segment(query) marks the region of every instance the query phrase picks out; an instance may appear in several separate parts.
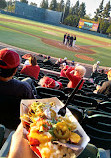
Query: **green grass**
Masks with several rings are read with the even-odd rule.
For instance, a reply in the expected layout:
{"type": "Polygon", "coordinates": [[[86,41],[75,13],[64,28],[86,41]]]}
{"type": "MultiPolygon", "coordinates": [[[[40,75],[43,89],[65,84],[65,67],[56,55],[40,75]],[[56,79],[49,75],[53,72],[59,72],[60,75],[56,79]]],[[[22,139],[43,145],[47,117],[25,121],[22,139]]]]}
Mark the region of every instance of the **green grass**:
{"type": "Polygon", "coordinates": [[[81,37],[77,38],[77,40],[76,44],[79,45],[100,45],[100,44],[87,39],[87,40],[83,38],[86,37],[90,37],[90,38],[111,43],[111,40],[109,39],[104,38],[79,32],[67,29],[61,28],[54,26],[37,22],[36,22],[29,20],[13,17],[0,14],[0,18],[10,19],[22,22],[26,22],[32,24],[36,25],[35,26],[18,24],[18,23],[0,21],[0,41],[17,47],[29,50],[39,53],[48,55],[59,58],[64,58],[65,56],[70,60],[75,60],[75,61],[84,63],[93,64],[98,60],[102,61],[101,62],[101,66],[106,66],[110,67],[111,49],[111,47],[96,47],[91,49],[97,53],[95,54],[84,54],[82,55],[86,55],[95,59],[94,61],[88,61],[75,57],[75,54],[80,54],[80,53],[64,50],[50,46],[42,42],[40,38],[39,37],[55,40],[62,42],[64,32],[66,32],[82,36],[84,37],[81,37]],[[45,31],[49,31],[56,34],[57,35],[53,35],[43,32],[45,31]],[[37,35],[36,36],[36,37],[33,36],[37,35]],[[6,28],[9,27],[11,28],[6,28]]]}

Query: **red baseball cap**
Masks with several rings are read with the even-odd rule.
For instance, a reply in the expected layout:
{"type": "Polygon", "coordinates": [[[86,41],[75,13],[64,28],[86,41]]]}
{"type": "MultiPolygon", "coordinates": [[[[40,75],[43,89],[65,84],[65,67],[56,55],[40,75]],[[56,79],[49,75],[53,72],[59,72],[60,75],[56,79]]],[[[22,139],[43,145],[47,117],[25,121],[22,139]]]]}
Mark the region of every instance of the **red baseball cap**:
{"type": "Polygon", "coordinates": [[[41,79],[40,80],[40,85],[43,87],[54,88],[55,86],[55,80],[49,77],[45,76],[41,79]]]}
{"type": "Polygon", "coordinates": [[[17,67],[20,63],[20,59],[19,55],[15,52],[15,50],[8,48],[3,48],[5,49],[1,49],[0,52],[0,67],[5,69],[9,69],[17,67]]]}

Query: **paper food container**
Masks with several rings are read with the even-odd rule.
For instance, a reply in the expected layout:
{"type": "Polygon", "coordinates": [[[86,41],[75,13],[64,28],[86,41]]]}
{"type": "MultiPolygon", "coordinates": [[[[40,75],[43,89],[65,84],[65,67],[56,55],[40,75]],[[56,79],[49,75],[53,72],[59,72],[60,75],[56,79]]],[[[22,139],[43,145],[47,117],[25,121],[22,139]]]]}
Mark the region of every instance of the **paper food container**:
{"type": "MultiPolygon", "coordinates": [[[[68,108],[66,110],[66,117],[67,115],[71,122],[74,122],[77,126],[76,130],[73,130],[80,135],[82,139],[81,140],[78,144],[78,145],[80,148],[80,150],[74,151],[75,155],[77,156],[81,155],[80,154],[85,148],[90,140],[90,139],[82,127],[77,120],[72,114],[68,108]]],[[[23,116],[23,114],[27,114],[28,113],[28,109],[29,108],[25,107],[28,106],[29,107],[32,103],[36,101],[44,103],[55,102],[57,106],[56,106],[54,110],[57,112],[60,111],[58,110],[64,106],[64,105],[58,98],[54,97],[50,98],[42,99],[27,99],[21,100],[20,107],[20,116],[23,116]],[[22,105],[25,104],[26,106],[25,106],[22,105]]],[[[69,144],[68,143],[68,147],[72,149],[73,149],[73,145],[69,144]]],[[[39,152],[38,154],[36,153],[39,158],[41,158],[39,152]]],[[[62,144],[63,146],[65,145],[63,144],[62,144]]],[[[33,151],[33,146],[32,149],[33,151]]]]}

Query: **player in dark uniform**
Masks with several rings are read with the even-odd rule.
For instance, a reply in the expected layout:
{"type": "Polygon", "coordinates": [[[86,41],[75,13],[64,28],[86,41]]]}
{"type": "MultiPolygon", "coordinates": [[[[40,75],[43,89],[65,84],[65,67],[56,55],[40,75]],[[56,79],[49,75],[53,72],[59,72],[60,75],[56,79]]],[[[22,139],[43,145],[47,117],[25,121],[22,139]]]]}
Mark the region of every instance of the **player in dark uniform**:
{"type": "Polygon", "coordinates": [[[70,38],[70,42],[69,46],[72,47],[73,39],[73,37],[72,34],[70,38]]]}
{"type": "Polygon", "coordinates": [[[63,45],[65,43],[65,39],[67,35],[67,34],[68,33],[64,34],[63,45]]]}

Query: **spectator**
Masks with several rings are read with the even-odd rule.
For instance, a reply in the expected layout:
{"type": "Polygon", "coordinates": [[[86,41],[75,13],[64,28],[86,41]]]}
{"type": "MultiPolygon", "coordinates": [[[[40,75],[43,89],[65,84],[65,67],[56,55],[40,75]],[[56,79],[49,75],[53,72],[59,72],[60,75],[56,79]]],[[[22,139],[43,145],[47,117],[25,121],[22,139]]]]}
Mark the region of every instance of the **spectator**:
{"type": "Polygon", "coordinates": [[[48,56],[47,57],[43,62],[45,65],[49,65],[53,66],[53,64],[51,60],[49,59],[52,57],[48,56]]]}
{"type": "Polygon", "coordinates": [[[103,82],[102,86],[98,85],[97,86],[95,91],[93,92],[95,93],[107,95],[109,97],[111,97],[111,69],[110,69],[107,74],[108,78],[108,81],[103,82]]]}
{"type": "Polygon", "coordinates": [[[73,60],[70,64],[71,67],[75,67],[75,62],[73,60]]]}
{"type": "Polygon", "coordinates": [[[45,76],[42,78],[41,78],[38,84],[39,84],[43,87],[51,88],[56,89],[61,89],[62,87],[62,83],[58,81],[56,81],[53,79],[49,77],[45,76]]]}
{"type": "Polygon", "coordinates": [[[40,69],[39,65],[37,65],[37,62],[36,57],[32,56],[29,58],[29,61],[30,65],[28,65],[24,66],[20,72],[22,74],[29,75],[27,76],[33,77],[37,80],[39,75],[40,69]]]}
{"type": "Polygon", "coordinates": [[[66,65],[68,65],[67,58],[66,56],[63,61],[62,62],[62,63],[66,63],[66,65]]]}
{"type": "Polygon", "coordinates": [[[55,66],[60,67],[62,63],[62,59],[60,58],[55,62],[55,66]]]}
{"type": "Polygon", "coordinates": [[[20,59],[19,55],[15,52],[15,50],[7,48],[0,50],[0,94],[4,95],[8,95],[16,97],[21,99],[34,98],[34,95],[33,95],[31,86],[26,82],[22,82],[18,80],[14,79],[13,78],[13,77],[17,71],[17,69],[20,63],[20,59]]]}
{"type": "MultiPolygon", "coordinates": [[[[72,67],[70,67],[65,71],[67,72],[65,72],[68,79],[70,80],[67,86],[67,87],[71,88],[75,88],[79,82],[84,76],[86,72],[86,71],[85,67],[84,67],[80,65],[74,68],[76,69],[72,71],[75,71],[74,72],[73,74],[71,70],[72,70],[72,67]]],[[[79,88],[80,90],[82,88],[84,81],[83,81],[79,88]]]]}
{"type": "Polygon", "coordinates": [[[26,54],[21,57],[24,59],[26,59],[23,66],[28,65],[30,65],[29,58],[33,56],[30,54],[26,54]]]}
{"type": "Polygon", "coordinates": [[[61,69],[60,76],[63,77],[67,77],[65,73],[65,71],[70,67],[64,63],[63,64],[63,68],[61,69]]]}
{"type": "Polygon", "coordinates": [[[96,61],[98,62],[94,64],[93,67],[93,73],[97,73],[99,71],[99,67],[100,61],[96,61]]]}

